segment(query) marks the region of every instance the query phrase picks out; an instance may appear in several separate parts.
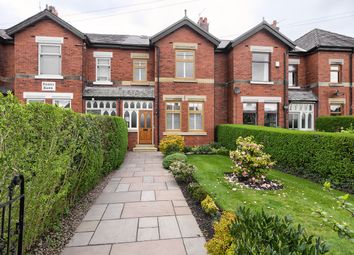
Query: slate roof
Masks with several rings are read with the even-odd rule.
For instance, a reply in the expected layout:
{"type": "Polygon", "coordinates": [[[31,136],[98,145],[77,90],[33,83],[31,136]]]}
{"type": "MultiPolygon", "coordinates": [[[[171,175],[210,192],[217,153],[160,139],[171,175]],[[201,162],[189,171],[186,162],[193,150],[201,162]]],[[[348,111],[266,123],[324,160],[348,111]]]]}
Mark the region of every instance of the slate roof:
{"type": "Polygon", "coordinates": [[[132,35],[102,34],[95,34],[87,33],[89,34],[85,34],[87,38],[91,44],[101,44],[116,45],[145,46],[149,46],[150,42],[149,37],[147,36],[142,35],[140,36],[136,35],[132,35]]]}
{"type": "Polygon", "coordinates": [[[329,47],[350,48],[354,48],[354,38],[347,36],[327,31],[319,29],[314,29],[312,30],[296,40],[295,41],[296,44],[302,48],[308,51],[320,47],[329,47]]]}
{"type": "Polygon", "coordinates": [[[218,45],[217,49],[224,49],[228,46],[231,41],[229,40],[221,40],[220,44],[218,45]]]}
{"type": "Polygon", "coordinates": [[[11,40],[12,38],[7,34],[5,29],[0,29],[0,38],[6,40],[11,40]]]}
{"type": "Polygon", "coordinates": [[[288,92],[288,97],[289,101],[301,101],[314,102],[318,101],[318,98],[314,95],[312,91],[295,90],[291,90],[291,88],[288,92]]]}
{"type": "Polygon", "coordinates": [[[268,22],[264,21],[263,21],[257,25],[243,34],[236,38],[232,41],[232,47],[233,47],[239,44],[253,35],[262,30],[265,30],[270,33],[278,39],[289,47],[293,49],[296,47],[295,43],[290,39],[276,29],[273,28],[268,22]]]}
{"type": "Polygon", "coordinates": [[[111,97],[132,98],[132,97],[137,98],[154,98],[154,89],[153,87],[135,86],[125,86],[121,87],[85,87],[83,94],[84,97],[104,97],[108,98],[111,97]]]}
{"type": "Polygon", "coordinates": [[[193,30],[208,40],[212,43],[217,46],[220,44],[220,40],[213,35],[207,31],[203,29],[196,23],[190,19],[186,16],[180,20],[154,35],[150,38],[152,43],[154,43],[158,41],[164,37],[170,34],[176,30],[184,26],[186,26],[193,30]]]}
{"type": "Polygon", "coordinates": [[[74,27],[62,19],[50,12],[50,11],[46,9],[42,11],[17,24],[10,28],[6,29],[6,33],[11,36],[12,35],[20,31],[33,24],[34,24],[43,19],[50,19],[71,32],[77,36],[82,39],[84,39],[84,34],[74,27]]]}

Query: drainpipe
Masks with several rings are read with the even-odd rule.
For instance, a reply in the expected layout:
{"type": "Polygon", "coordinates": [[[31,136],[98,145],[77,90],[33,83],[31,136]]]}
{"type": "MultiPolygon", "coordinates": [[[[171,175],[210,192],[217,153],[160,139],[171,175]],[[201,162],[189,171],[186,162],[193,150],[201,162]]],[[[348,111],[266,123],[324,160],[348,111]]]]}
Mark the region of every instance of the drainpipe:
{"type": "Polygon", "coordinates": [[[160,140],[160,104],[159,106],[160,100],[160,50],[159,46],[155,46],[157,58],[157,84],[156,88],[157,92],[156,109],[156,114],[157,132],[157,146],[159,146],[160,140]]]}
{"type": "Polygon", "coordinates": [[[350,64],[349,71],[350,69],[349,80],[350,85],[349,94],[349,111],[349,115],[352,115],[353,113],[353,56],[354,48],[353,48],[351,53],[350,54],[350,59],[349,66],[350,64]]]}
{"type": "Polygon", "coordinates": [[[288,51],[287,50],[284,54],[284,78],[283,82],[284,86],[283,93],[283,124],[284,128],[287,128],[287,119],[288,103],[286,99],[287,97],[288,86],[287,75],[287,60],[288,51]]]}

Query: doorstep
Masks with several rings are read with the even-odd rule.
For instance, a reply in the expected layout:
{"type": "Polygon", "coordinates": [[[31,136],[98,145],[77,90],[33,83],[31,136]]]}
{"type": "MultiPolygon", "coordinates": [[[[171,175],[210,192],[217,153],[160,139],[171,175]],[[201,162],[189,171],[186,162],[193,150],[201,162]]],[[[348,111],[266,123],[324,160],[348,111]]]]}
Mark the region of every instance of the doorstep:
{"type": "Polygon", "coordinates": [[[154,145],[150,144],[137,144],[133,149],[134,152],[156,152],[157,150],[157,149],[154,145]]]}

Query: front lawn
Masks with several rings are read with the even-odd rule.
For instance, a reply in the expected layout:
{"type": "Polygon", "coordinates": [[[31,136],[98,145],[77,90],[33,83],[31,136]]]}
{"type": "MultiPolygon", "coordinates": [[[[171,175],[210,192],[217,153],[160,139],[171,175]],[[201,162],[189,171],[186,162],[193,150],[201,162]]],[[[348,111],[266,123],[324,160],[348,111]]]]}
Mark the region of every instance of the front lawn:
{"type": "MultiPolygon", "coordinates": [[[[195,177],[198,181],[213,197],[221,208],[225,210],[234,210],[241,205],[249,206],[255,209],[259,209],[263,207],[266,211],[279,215],[291,215],[295,223],[301,223],[309,233],[323,238],[331,248],[330,254],[354,254],[354,244],[347,240],[340,239],[336,233],[328,227],[321,225],[322,220],[311,213],[314,209],[320,207],[339,220],[347,220],[347,223],[354,227],[354,221],[346,214],[340,211],[336,210],[336,204],[328,193],[322,190],[322,186],[313,182],[274,170],[270,171],[268,178],[279,180],[284,186],[284,190],[272,191],[259,191],[247,189],[240,189],[233,191],[229,184],[224,181],[224,173],[229,172],[232,164],[231,160],[227,157],[218,155],[192,155],[188,157],[188,161],[196,166],[199,170],[195,173],[195,177]]],[[[344,194],[340,192],[335,192],[339,195],[344,194]]],[[[352,196],[350,203],[354,203],[352,196]]]]}

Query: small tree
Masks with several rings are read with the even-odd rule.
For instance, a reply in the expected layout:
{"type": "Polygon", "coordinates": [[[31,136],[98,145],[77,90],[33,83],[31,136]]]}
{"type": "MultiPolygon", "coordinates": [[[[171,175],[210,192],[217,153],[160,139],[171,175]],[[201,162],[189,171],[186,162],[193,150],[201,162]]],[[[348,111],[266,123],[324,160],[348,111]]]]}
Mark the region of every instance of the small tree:
{"type": "Polygon", "coordinates": [[[240,136],[236,141],[237,149],[234,151],[230,151],[230,157],[234,164],[232,168],[236,175],[251,178],[255,178],[255,180],[261,178],[265,178],[266,173],[274,166],[275,162],[271,160],[271,156],[263,151],[264,146],[255,142],[253,136],[249,136],[244,138],[240,136]]]}

